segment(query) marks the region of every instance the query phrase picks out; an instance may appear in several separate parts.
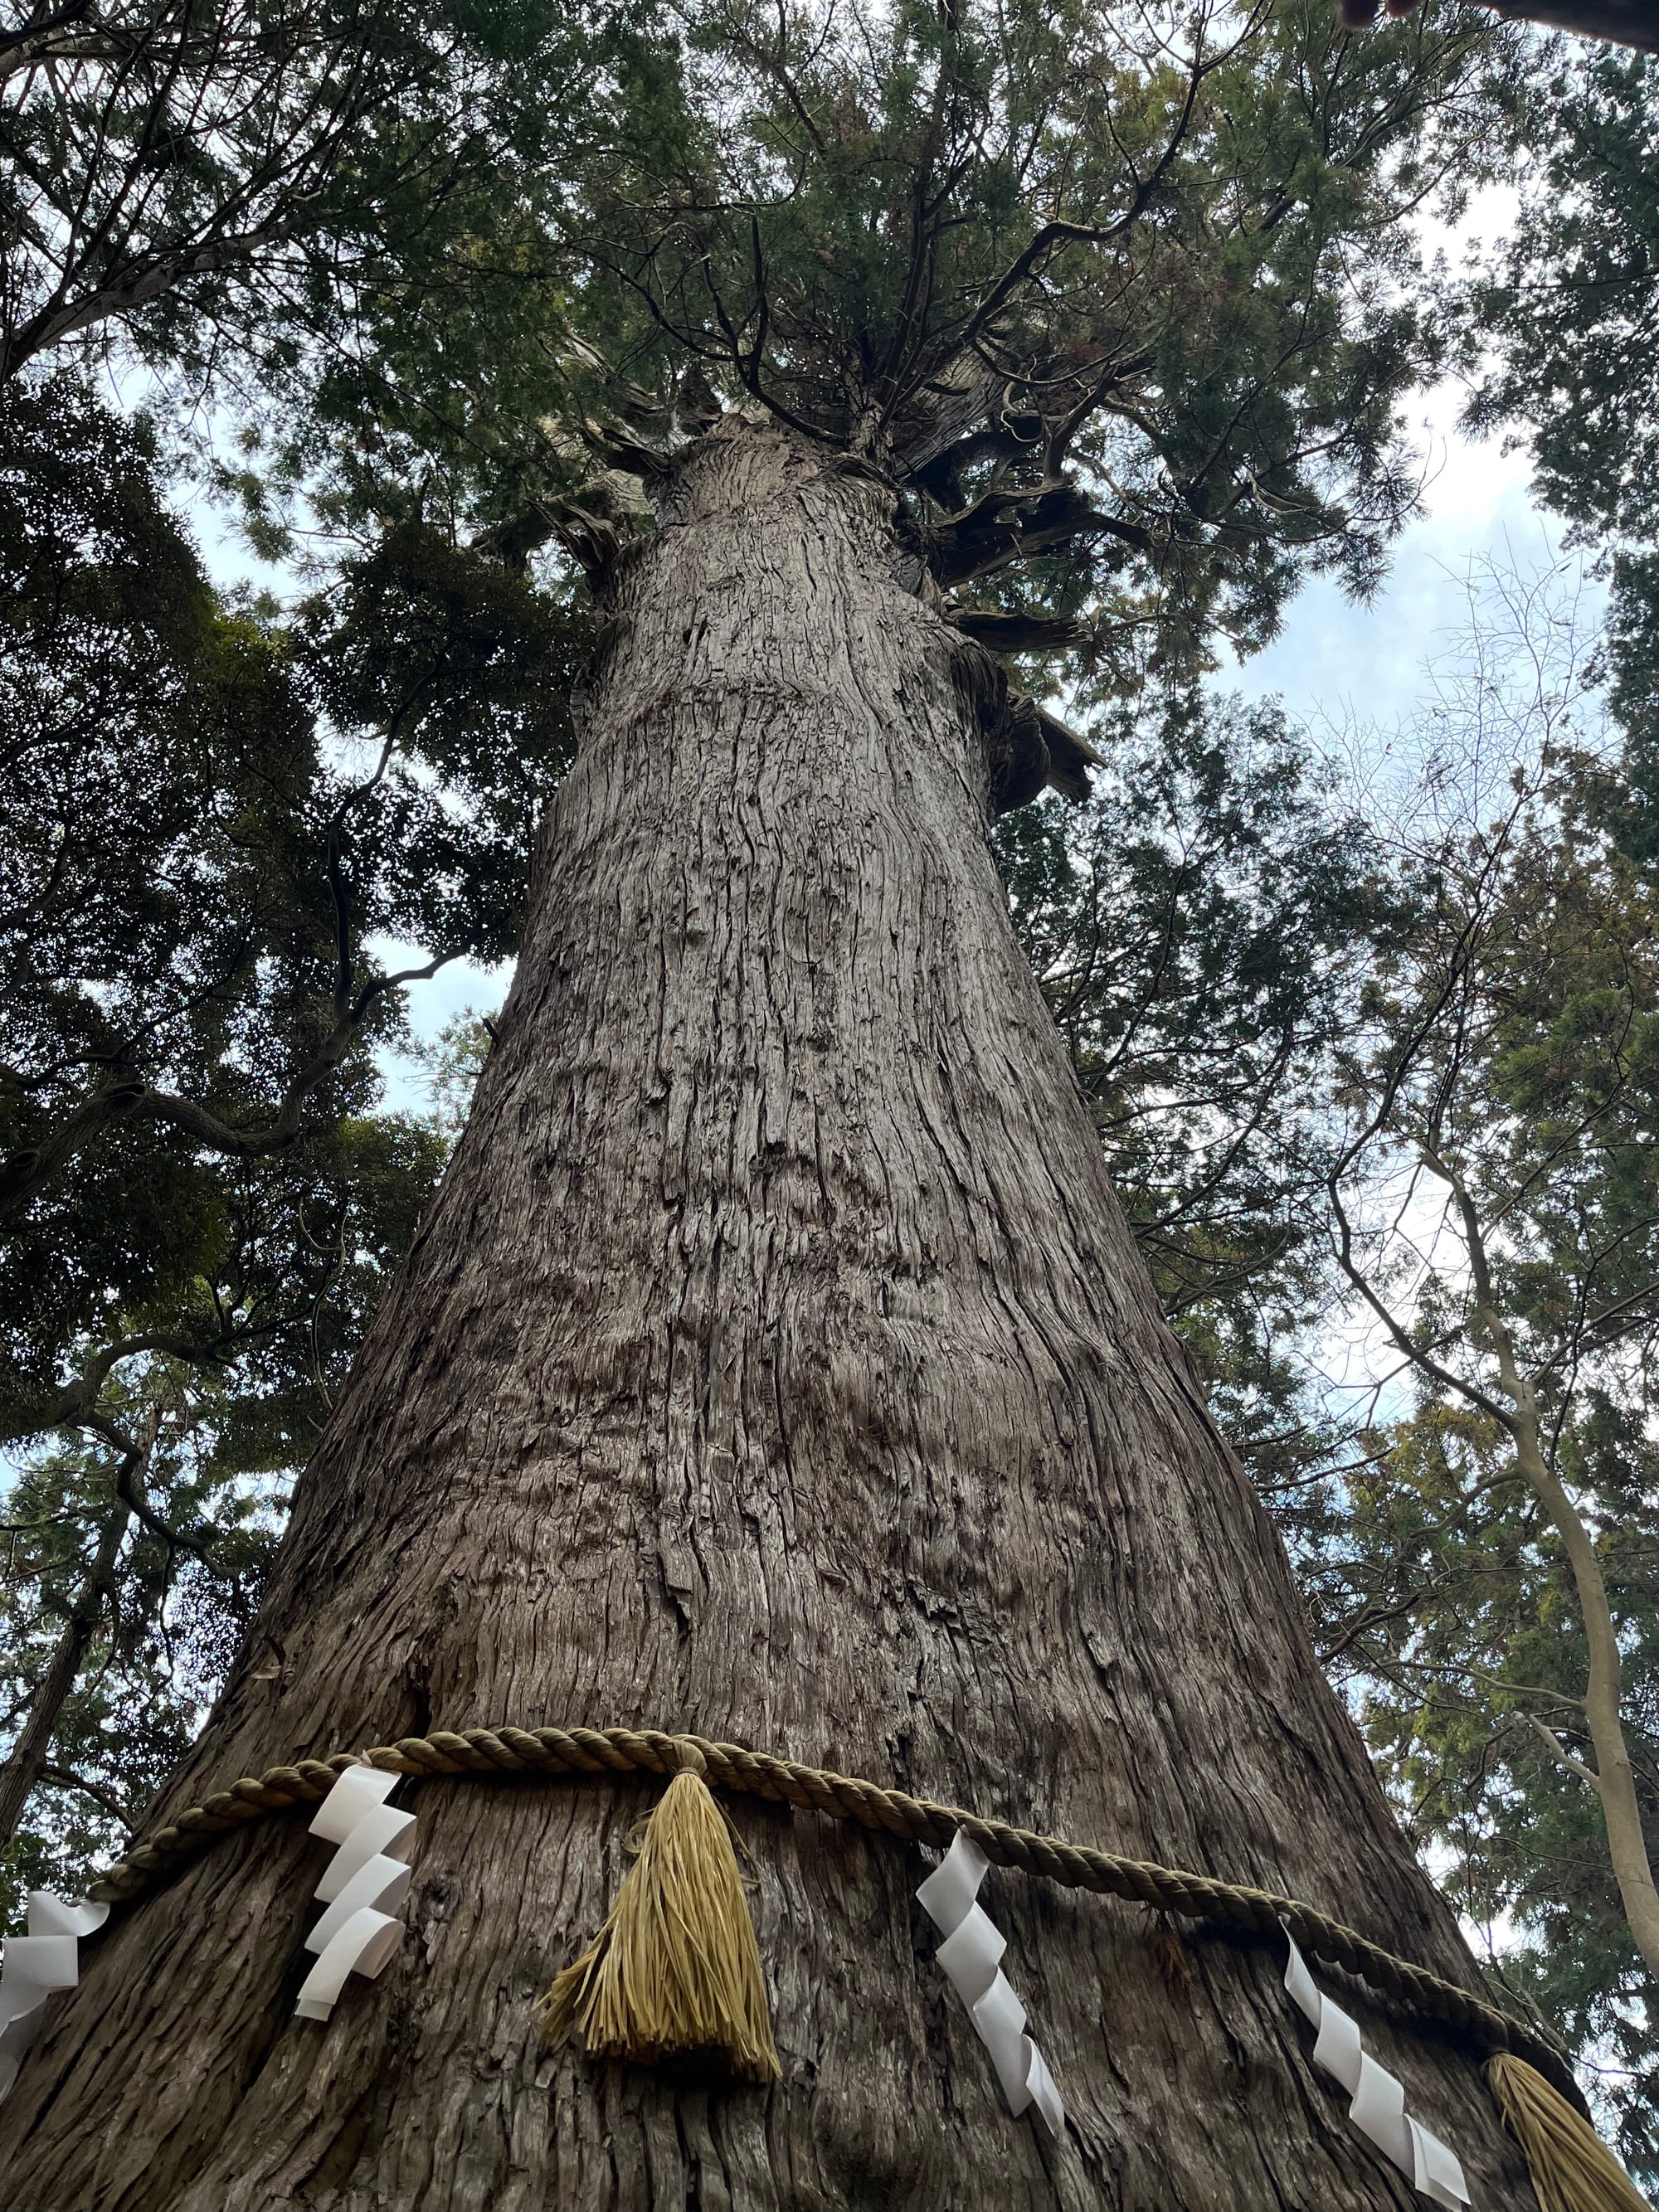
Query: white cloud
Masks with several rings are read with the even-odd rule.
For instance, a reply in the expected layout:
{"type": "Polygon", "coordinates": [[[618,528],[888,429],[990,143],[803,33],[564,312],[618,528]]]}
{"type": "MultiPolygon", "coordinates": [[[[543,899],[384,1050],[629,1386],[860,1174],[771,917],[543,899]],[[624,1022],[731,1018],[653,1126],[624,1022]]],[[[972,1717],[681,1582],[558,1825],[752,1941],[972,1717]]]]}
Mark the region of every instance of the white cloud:
{"type": "Polygon", "coordinates": [[[1279,638],[1263,652],[1223,674],[1220,682],[1249,697],[1281,696],[1294,718],[1311,724],[1395,723],[1431,695],[1429,664],[1468,617],[1460,582],[1471,560],[1487,556],[1504,564],[1546,562],[1559,545],[1562,526],[1542,511],[1531,495],[1530,463],[1523,453],[1504,453],[1498,440],[1472,440],[1456,424],[1462,389],[1447,383],[1428,394],[1420,433],[1431,476],[1424,497],[1425,514],[1395,540],[1388,577],[1370,605],[1355,605],[1330,579],[1316,579],[1290,604],[1279,638]]]}

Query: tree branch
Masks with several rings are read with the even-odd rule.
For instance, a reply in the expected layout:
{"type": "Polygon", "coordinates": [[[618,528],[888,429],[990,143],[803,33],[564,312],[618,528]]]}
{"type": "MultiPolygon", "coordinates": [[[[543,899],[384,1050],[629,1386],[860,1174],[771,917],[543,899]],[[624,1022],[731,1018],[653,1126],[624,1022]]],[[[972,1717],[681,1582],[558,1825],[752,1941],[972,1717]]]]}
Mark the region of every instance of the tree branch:
{"type": "Polygon", "coordinates": [[[1585,1763],[1566,1751],[1551,1729],[1535,1715],[1523,1711],[1521,1717],[1540,1738],[1560,1765],[1588,1783],[1600,1796],[1601,1792],[1601,1778],[1596,1772],[1585,1763]]]}

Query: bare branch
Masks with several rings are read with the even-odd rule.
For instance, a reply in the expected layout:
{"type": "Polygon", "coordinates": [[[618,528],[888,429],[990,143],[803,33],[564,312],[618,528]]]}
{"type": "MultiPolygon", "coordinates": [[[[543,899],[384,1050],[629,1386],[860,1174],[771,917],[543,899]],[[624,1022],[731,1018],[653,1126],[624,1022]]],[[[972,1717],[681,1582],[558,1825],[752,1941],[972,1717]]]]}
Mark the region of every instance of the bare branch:
{"type": "Polygon", "coordinates": [[[1552,1729],[1534,1714],[1524,1711],[1521,1717],[1540,1737],[1560,1765],[1588,1783],[1600,1796],[1601,1790],[1601,1778],[1594,1770],[1567,1751],[1552,1729]]]}

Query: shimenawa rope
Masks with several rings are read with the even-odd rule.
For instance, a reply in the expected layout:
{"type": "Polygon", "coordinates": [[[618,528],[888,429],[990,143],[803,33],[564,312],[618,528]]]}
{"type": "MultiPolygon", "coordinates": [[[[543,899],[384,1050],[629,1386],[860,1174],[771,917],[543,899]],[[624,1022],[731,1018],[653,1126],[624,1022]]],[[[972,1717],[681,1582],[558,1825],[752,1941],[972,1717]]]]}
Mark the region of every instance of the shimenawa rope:
{"type": "Polygon", "coordinates": [[[617,1775],[641,1771],[674,1778],[645,1826],[635,1863],[592,1946],[556,1978],[540,2010],[550,2043],[580,2029],[590,2051],[646,2062],[691,2051],[717,2053],[737,2073],[763,2082],[779,2075],[761,1966],[728,1823],[709,1795],[709,1784],[945,1850],[961,1834],[995,1864],[1242,1932],[1292,1941],[1314,1957],[1356,1974],[1422,2018],[1453,2027],[1487,2058],[1486,2079],[1531,2167],[1543,2212],[1648,2212],[1627,2177],[1596,2137],[1565,2057],[1524,2023],[1294,1899],[1066,1842],[860,1780],[697,1736],[649,1730],[501,1728],[410,1737],[362,1753],[343,1752],[242,1778],[147,1837],[90,1888],[95,1901],[125,1901],[163,1881],[201,1844],[284,1807],[324,1799],[346,1769],[362,1765],[412,1777],[538,1772],[617,1775]]]}
{"type": "Polygon", "coordinates": [[[206,1841],[287,1806],[320,1800],[346,1766],[362,1762],[411,1777],[492,1773],[676,1774],[695,1749],[713,1785],[839,1819],[908,1841],[945,1849],[960,1830],[995,1864],[1232,1929],[1277,1938],[1286,1928],[1307,1953],[1354,1973],[1424,2017],[1461,2031],[1484,2053],[1510,2051],[1522,2056],[1564,2094],[1579,2103],[1576,2083],[1559,2053],[1524,2023],[1426,1970],[1394,1954],[1311,1906],[1272,1893],[1066,1842],[852,1778],[702,1737],[624,1729],[523,1729],[508,1727],[408,1738],[362,1753],[343,1752],[241,1778],[146,1838],[88,1888],[94,1900],[124,1902],[167,1879],[179,1863],[206,1841]]]}
{"type": "MultiPolygon", "coordinates": [[[[201,1844],[285,1807],[322,1801],[352,1767],[419,1777],[505,1773],[669,1774],[672,1784],[645,1823],[635,1863],[592,1946],[556,1978],[540,2010],[550,2042],[580,2029],[590,2051],[646,2063],[691,2051],[718,2054],[737,2073],[762,2082],[779,2077],[761,1965],[734,1851],[735,1833],[709,1794],[708,1783],[942,1849],[963,1837],[992,1863],[1233,1929],[1283,1938],[1398,1998],[1419,2017],[1450,2025],[1487,2057],[1486,2079],[1531,2167],[1542,2212],[1648,2212],[1627,2177],[1595,2136],[1562,2055],[1520,2021],[1296,1899],[1072,1844],[850,1778],[700,1737],[649,1730],[503,1728],[405,1738],[396,1744],[277,1767],[240,1779],[146,1838],[90,1888],[98,1903],[129,1900],[166,1880],[201,1844]]],[[[1452,2199],[1416,2175],[1438,2202],[1465,2201],[1456,2156],[1430,2136],[1455,2186],[1452,2199]]]]}

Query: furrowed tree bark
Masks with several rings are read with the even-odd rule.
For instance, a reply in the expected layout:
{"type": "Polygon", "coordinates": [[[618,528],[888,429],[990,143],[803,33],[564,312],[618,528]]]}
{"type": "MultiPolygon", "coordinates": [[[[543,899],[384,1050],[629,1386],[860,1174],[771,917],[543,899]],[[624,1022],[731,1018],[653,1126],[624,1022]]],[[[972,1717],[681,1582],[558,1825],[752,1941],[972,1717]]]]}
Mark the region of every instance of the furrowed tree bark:
{"type": "MultiPolygon", "coordinates": [[[[864,469],[750,424],[708,437],[656,490],[663,528],[612,572],[609,636],[577,760],[545,826],[520,966],[467,1133],[312,1468],[252,1644],[170,1802],[278,1759],[440,1725],[638,1723],[746,1741],[1082,1839],[1297,1893],[1446,1975],[1476,1981],[1449,1911],[1417,1868],[1311,1651],[1281,1551],[1159,1316],[1060,1044],[1017,948],[990,857],[980,652],[902,588],[891,496],[864,469]]],[[[291,1820],[236,1835],[83,1948],[85,1972],[0,2118],[11,2212],[511,2212],[1108,2207],[1121,2212],[1404,2212],[1412,2194],[1352,2131],[1281,1989],[1279,1946],[1168,1938],[1143,1911],[997,1874],[982,1894],[1069,2108],[1063,2144],[1008,2118],[912,1895],[925,1861],[890,1839],[738,1801],[786,2079],[763,2092],[539,2051],[532,2003],[599,1925],[654,1786],[462,1782],[423,1786],[410,1940],[379,1982],[353,1985],[325,2030],[290,2017],[323,1850],[291,1820]]],[[[1366,2008],[1366,2038],[1465,2160],[1477,2204],[1534,2205],[1470,2055],[1366,2008]]]]}

